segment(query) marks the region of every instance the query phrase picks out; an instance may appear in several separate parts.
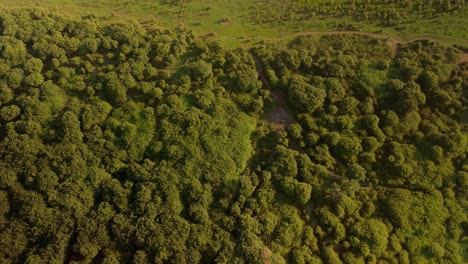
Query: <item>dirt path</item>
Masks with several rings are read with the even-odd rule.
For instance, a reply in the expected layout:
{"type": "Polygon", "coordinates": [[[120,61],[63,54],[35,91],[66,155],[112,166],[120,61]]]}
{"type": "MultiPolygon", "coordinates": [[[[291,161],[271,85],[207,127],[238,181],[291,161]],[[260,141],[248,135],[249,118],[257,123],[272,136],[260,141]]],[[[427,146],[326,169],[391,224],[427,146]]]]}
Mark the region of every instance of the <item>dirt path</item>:
{"type": "MultiPolygon", "coordinates": [[[[208,39],[215,40],[241,40],[245,41],[250,40],[257,40],[279,41],[286,40],[292,38],[301,36],[324,35],[341,35],[348,34],[370,36],[379,39],[385,40],[395,54],[397,51],[398,44],[403,43],[407,43],[420,40],[428,40],[441,41],[433,39],[429,36],[424,36],[411,39],[406,39],[398,37],[393,37],[389,35],[368,32],[360,31],[303,31],[295,33],[286,36],[274,38],[270,37],[257,36],[249,37],[241,39],[233,37],[212,37],[208,39]]],[[[466,62],[468,61],[468,53],[462,53],[460,57],[459,63],[466,62]]],[[[452,39],[457,39],[456,37],[452,39]]]]}
{"type": "MultiPolygon", "coordinates": [[[[364,35],[371,36],[379,38],[385,38],[396,39],[389,36],[380,34],[360,31],[301,31],[303,32],[299,32],[291,34],[286,36],[273,38],[269,37],[260,36],[256,36],[244,38],[241,40],[251,40],[255,39],[275,41],[285,40],[291,38],[299,36],[318,35],[334,35],[347,34],[364,35]]],[[[235,40],[240,38],[232,37],[214,37],[210,39],[217,40],[235,40]]]]}
{"type": "MultiPolygon", "coordinates": [[[[245,38],[241,39],[245,41],[248,40],[252,40],[259,39],[257,40],[279,41],[286,40],[292,38],[301,36],[322,35],[342,35],[346,34],[361,35],[369,36],[377,38],[386,40],[388,44],[392,49],[395,53],[398,43],[406,42],[401,39],[396,38],[385,35],[374,33],[359,31],[302,31],[282,37],[273,38],[269,37],[257,36],[245,38]]],[[[232,37],[212,37],[211,40],[239,40],[238,38],[232,37]]],[[[429,39],[427,38],[420,38],[423,39],[429,39]]]]}
{"type": "Polygon", "coordinates": [[[261,61],[253,53],[252,55],[255,61],[256,69],[258,74],[258,78],[262,83],[263,87],[269,90],[272,101],[271,108],[261,117],[269,122],[274,124],[274,131],[284,130],[285,127],[291,124],[296,122],[295,116],[288,105],[287,101],[286,96],[284,92],[277,89],[272,89],[267,79],[264,74],[264,68],[261,61]]]}
{"type": "MultiPolygon", "coordinates": [[[[208,37],[209,40],[217,41],[230,40],[240,40],[245,41],[259,39],[257,40],[279,41],[286,40],[292,38],[301,36],[322,35],[340,35],[349,34],[369,36],[374,37],[380,39],[386,40],[387,45],[389,45],[393,53],[393,54],[397,54],[398,44],[403,43],[407,43],[420,40],[432,40],[442,42],[439,40],[434,39],[429,36],[423,36],[411,39],[405,39],[397,37],[393,37],[389,35],[360,31],[302,31],[285,36],[281,37],[274,38],[261,36],[256,36],[244,38],[241,39],[236,37],[208,37]]],[[[457,62],[460,64],[468,61],[468,53],[465,53],[460,50],[461,53],[457,62]]],[[[464,40],[457,38],[451,37],[452,39],[459,40],[464,40]]],[[[164,27],[159,27],[162,29],[167,29],[164,27]]]]}
{"type": "Polygon", "coordinates": [[[294,115],[290,110],[288,105],[284,94],[279,91],[275,90],[270,90],[273,103],[270,110],[262,117],[267,121],[274,124],[274,128],[276,131],[283,130],[287,126],[296,122],[294,115]]]}

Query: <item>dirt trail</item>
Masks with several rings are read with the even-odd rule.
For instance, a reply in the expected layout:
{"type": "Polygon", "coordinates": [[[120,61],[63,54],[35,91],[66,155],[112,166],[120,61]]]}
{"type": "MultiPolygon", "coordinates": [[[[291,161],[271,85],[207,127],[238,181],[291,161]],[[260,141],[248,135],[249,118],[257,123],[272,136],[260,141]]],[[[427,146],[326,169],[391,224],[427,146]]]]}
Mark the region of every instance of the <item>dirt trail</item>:
{"type": "Polygon", "coordinates": [[[279,91],[275,90],[270,90],[273,103],[271,109],[262,117],[267,121],[274,124],[274,128],[276,131],[283,130],[287,126],[296,122],[294,115],[290,110],[288,105],[284,94],[279,91]]]}
{"type": "Polygon", "coordinates": [[[273,90],[264,74],[264,69],[261,61],[253,54],[252,55],[254,58],[259,80],[261,81],[263,86],[269,90],[272,101],[271,108],[261,117],[271,123],[273,123],[275,131],[284,130],[285,127],[291,124],[297,122],[294,114],[289,107],[287,101],[286,96],[283,91],[274,88],[273,90]]]}
{"type": "MultiPolygon", "coordinates": [[[[240,39],[242,40],[249,40],[256,39],[276,41],[285,40],[289,38],[297,37],[297,36],[320,35],[332,35],[347,34],[364,35],[371,36],[379,38],[387,38],[396,39],[389,36],[375,33],[360,31],[300,31],[302,32],[297,32],[292,34],[281,37],[271,38],[272,37],[256,36],[244,38],[240,39]]],[[[214,37],[210,39],[217,40],[235,40],[240,38],[232,37],[214,37]]]]}
{"type": "MultiPolygon", "coordinates": [[[[280,41],[300,36],[323,35],[341,35],[348,34],[370,36],[379,39],[385,40],[395,54],[397,51],[398,44],[403,43],[407,43],[420,40],[428,40],[441,41],[433,39],[429,36],[418,37],[411,39],[406,39],[397,37],[393,37],[388,35],[368,32],[360,31],[303,31],[295,33],[286,36],[274,38],[270,37],[258,36],[249,37],[241,39],[233,37],[212,37],[208,39],[215,40],[241,40],[245,41],[259,39],[257,40],[280,41]]],[[[462,53],[460,57],[459,63],[466,62],[468,61],[468,53],[462,53]]],[[[457,39],[456,37],[452,39],[457,39]]]]}
{"type": "MultiPolygon", "coordinates": [[[[248,40],[253,40],[255,39],[273,41],[279,41],[301,36],[320,35],[342,35],[347,34],[360,35],[371,36],[380,39],[385,39],[394,52],[396,49],[398,43],[406,42],[401,39],[396,38],[385,35],[374,33],[359,31],[302,31],[285,36],[281,37],[273,38],[270,37],[256,36],[240,39],[245,41],[248,40]]],[[[239,38],[231,37],[212,37],[211,40],[239,40],[239,38]]],[[[420,38],[423,39],[429,39],[427,38],[420,38]]]]}

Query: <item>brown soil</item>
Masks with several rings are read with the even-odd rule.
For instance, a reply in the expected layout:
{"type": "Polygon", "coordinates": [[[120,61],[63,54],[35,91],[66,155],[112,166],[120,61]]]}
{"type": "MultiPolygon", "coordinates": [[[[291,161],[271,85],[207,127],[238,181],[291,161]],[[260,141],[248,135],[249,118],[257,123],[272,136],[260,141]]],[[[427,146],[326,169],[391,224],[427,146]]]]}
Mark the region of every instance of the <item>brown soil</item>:
{"type": "Polygon", "coordinates": [[[111,11],[112,16],[124,16],[128,14],[128,12],[119,10],[113,10],[115,11],[111,11]]]}
{"type": "Polygon", "coordinates": [[[270,90],[273,103],[272,104],[272,108],[267,112],[263,118],[269,122],[274,124],[274,128],[276,131],[283,130],[287,126],[291,124],[296,122],[294,115],[290,110],[287,104],[287,101],[284,94],[282,92],[275,90],[270,90]]]}
{"type": "Polygon", "coordinates": [[[459,55],[458,60],[458,64],[462,64],[463,63],[468,62],[468,53],[463,53],[459,55]]]}
{"type": "Polygon", "coordinates": [[[288,105],[287,101],[286,96],[283,92],[276,89],[272,89],[264,75],[263,70],[258,59],[255,57],[257,69],[259,79],[265,87],[270,91],[270,95],[272,100],[272,105],[268,112],[266,112],[262,118],[273,124],[275,131],[284,130],[285,126],[289,125],[296,122],[295,116],[291,111],[288,105]]]}
{"type": "Polygon", "coordinates": [[[272,254],[271,250],[269,248],[265,247],[262,251],[262,255],[263,261],[264,264],[269,264],[271,263],[270,259],[272,254]]]}

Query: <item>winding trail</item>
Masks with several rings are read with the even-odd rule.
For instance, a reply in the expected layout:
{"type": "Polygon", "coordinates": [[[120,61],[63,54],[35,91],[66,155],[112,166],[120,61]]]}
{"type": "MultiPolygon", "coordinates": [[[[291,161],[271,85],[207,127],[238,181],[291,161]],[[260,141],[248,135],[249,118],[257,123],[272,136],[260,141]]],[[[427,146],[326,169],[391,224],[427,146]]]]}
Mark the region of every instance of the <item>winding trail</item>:
{"type": "MultiPolygon", "coordinates": [[[[272,37],[256,36],[239,39],[234,37],[213,37],[208,39],[213,40],[241,40],[245,41],[250,40],[256,40],[279,41],[286,40],[292,38],[301,36],[324,35],[343,35],[348,34],[369,36],[377,38],[386,40],[387,42],[394,52],[396,52],[397,44],[405,42],[401,39],[396,38],[385,35],[374,33],[359,31],[303,31],[281,37],[275,37],[277,38],[272,37]]],[[[430,39],[428,38],[420,38],[423,39],[430,39]]]]}
{"type": "MultiPolygon", "coordinates": [[[[384,35],[375,33],[360,31],[300,31],[302,32],[297,32],[292,34],[281,37],[275,37],[277,38],[272,37],[256,36],[244,38],[240,39],[243,40],[250,40],[257,39],[275,41],[285,40],[291,38],[299,36],[318,35],[339,35],[344,34],[365,35],[380,38],[387,38],[397,40],[397,38],[391,37],[387,35],[384,35]]],[[[210,39],[217,40],[239,40],[239,38],[233,37],[214,37],[210,39]]]]}
{"type": "MultiPolygon", "coordinates": [[[[363,31],[301,31],[295,33],[280,37],[267,37],[263,36],[241,37],[209,37],[205,36],[204,38],[209,40],[216,41],[234,40],[243,41],[255,40],[278,41],[282,41],[293,38],[301,36],[305,36],[336,35],[343,35],[347,34],[356,35],[360,35],[373,37],[379,39],[386,40],[387,45],[389,45],[393,53],[396,54],[398,50],[398,44],[403,43],[409,43],[414,41],[423,40],[430,40],[438,42],[445,43],[444,41],[433,38],[430,35],[416,36],[413,38],[408,37],[406,38],[393,36],[382,34],[363,31]]],[[[457,64],[468,63],[468,53],[463,51],[459,49],[460,50],[460,54],[457,61],[457,64]]],[[[445,36],[445,38],[449,38],[455,40],[467,42],[468,47],[468,40],[454,37],[445,36]]],[[[158,27],[162,29],[166,29],[166,27],[160,27],[158,27]]]]}
{"type": "MultiPolygon", "coordinates": [[[[430,36],[426,35],[412,38],[394,37],[389,35],[382,34],[363,31],[357,31],[343,30],[339,31],[337,30],[335,31],[303,31],[294,33],[286,36],[275,38],[259,36],[244,38],[243,40],[259,39],[275,41],[281,40],[285,40],[289,38],[300,36],[317,35],[340,35],[344,34],[363,35],[370,36],[382,39],[387,39],[394,42],[401,43],[405,43],[414,41],[419,40],[428,40],[441,41],[435,39],[430,36]]],[[[456,40],[467,41],[466,39],[462,39],[453,37],[446,37],[456,40]]],[[[228,39],[237,39],[235,38],[225,38],[228,39]]]]}
{"type": "MultiPolygon", "coordinates": [[[[347,34],[356,35],[370,36],[379,39],[385,40],[390,47],[394,54],[396,53],[398,48],[398,44],[403,43],[407,43],[420,40],[431,40],[439,42],[443,42],[443,41],[434,39],[429,36],[418,37],[410,39],[406,39],[399,37],[393,37],[389,35],[368,32],[362,31],[303,31],[280,37],[272,37],[256,36],[244,38],[228,37],[210,37],[207,39],[216,41],[231,40],[239,40],[243,41],[254,40],[281,41],[296,37],[303,36],[310,36],[317,35],[315,36],[326,35],[343,35],[347,34]]],[[[468,62],[468,53],[464,53],[462,52],[459,57],[458,63],[468,62]]],[[[451,37],[452,39],[457,40],[467,41],[468,40],[456,38],[451,37]]]]}

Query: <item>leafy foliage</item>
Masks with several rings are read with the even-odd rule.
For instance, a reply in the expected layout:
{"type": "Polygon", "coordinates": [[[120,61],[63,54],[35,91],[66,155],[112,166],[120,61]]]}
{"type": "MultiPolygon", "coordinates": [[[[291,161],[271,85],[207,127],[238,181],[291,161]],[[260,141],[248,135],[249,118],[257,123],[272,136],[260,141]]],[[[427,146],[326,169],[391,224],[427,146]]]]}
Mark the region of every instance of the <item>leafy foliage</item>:
{"type": "Polygon", "coordinates": [[[317,40],[305,37],[293,41],[288,48],[260,44],[251,50],[226,49],[217,43],[200,40],[189,30],[143,28],[134,22],[102,24],[91,17],[77,18],[39,9],[9,11],[1,14],[0,59],[0,261],[7,263],[290,263],[397,263],[466,262],[466,204],[468,135],[466,122],[467,76],[455,62],[457,54],[455,49],[424,40],[402,45],[395,57],[385,43],[367,36],[333,35],[317,40]],[[277,111],[289,120],[279,121],[268,117],[270,111],[277,111]],[[275,103],[289,110],[274,108],[275,103]]]}

